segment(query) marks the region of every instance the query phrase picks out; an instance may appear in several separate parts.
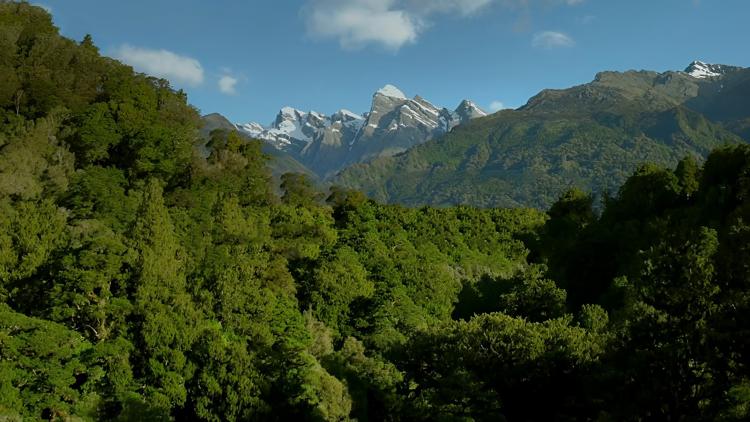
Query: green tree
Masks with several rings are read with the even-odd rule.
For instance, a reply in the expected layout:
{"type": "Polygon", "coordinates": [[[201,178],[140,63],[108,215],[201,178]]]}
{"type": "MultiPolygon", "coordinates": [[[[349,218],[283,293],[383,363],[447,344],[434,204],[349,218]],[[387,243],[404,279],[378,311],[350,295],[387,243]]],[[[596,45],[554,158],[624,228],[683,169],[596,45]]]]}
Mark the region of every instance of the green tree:
{"type": "Polygon", "coordinates": [[[714,399],[710,362],[713,354],[709,340],[711,335],[708,323],[717,310],[715,299],[720,290],[715,281],[714,259],[719,245],[716,231],[701,227],[684,237],[676,235],[659,243],[645,255],[640,273],[632,282],[630,303],[626,309],[629,314],[624,327],[621,349],[616,352],[621,360],[617,366],[623,369],[623,393],[636,399],[623,404],[623,414],[636,414],[665,419],[699,416],[711,419],[710,403],[714,399]]]}
{"type": "Polygon", "coordinates": [[[304,174],[294,173],[286,173],[281,176],[281,188],[284,192],[281,199],[286,204],[302,206],[310,206],[316,204],[322,200],[324,195],[317,190],[308,176],[304,174]]]}
{"type": "Polygon", "coordinates": [[[101,399],[93,387],[93,383],[102,371],[85,360],[85,355],[92,346],[76,333],[51,322],[25,316],[13,311],[5,304],[0,304],[0,418],[46,419],[53,420],[81,417],[92,419],[96,416],[96,409],[101,399]]]}
{"type": "Polygon", "coordinates": [[[164,204],[161,184],[152,178],[145,187],[141,205],[132,235],[132,244],[137,256],[130,288],[134,309],[133,320],[136,337],[136,364],[145,383],[144,395],[149,402],[166,410],[184,404],[186,397],[185,380],[190,376],[190,369],[185,355],[195,339],[195,327],[201,319],[195,310],[191,297],[186,290],[186,282],[182,259],[184,253],[177,241],[168,211],[164,204]]]}
{"type": "Polygon", "coordinates": [[[49,307],[46,313],[48,319],[61,323],[85,335],[90,341],[95,343],[119,336],[126,336],[128,331],[127,317],[133,309],[126,293],[129,280],[129,268],[133,263],[133,259],[123,239],[96,220],[84,220],[68,227],[68,246],[59,252],[60,257],[53,261],[50,277],[52,281],[45,302],[49,307]]]}
{"type": "Polygon", "coordinates": [[[38,280],[32,278],[47,261],[55,250],[63,244],[67,217],[66,213],[55,205],[54,201],[48,199],[38,202],[23,201],[12,205],[8,202],[0,200],[0,207],[4,210],[0,214],[0,286],[2,298],[7,300],[10,295],[18,305],[33,307],[37,305],[39,292],[38,280]]]}
{"type": "Polygon", "coordinates": [[[373,282],[368,277],[367,271],[360,263],[356,252],[345,246],[337,249],[332,257],[324,260],[319,267],[314,270],[312,277],[311,284],[303,294],[308,297],[309,302],[317,318],[330,327],[341,329],[345,326],[354,301],[358,299],[367,299],[373,295],[375,288],[373,282]]]}

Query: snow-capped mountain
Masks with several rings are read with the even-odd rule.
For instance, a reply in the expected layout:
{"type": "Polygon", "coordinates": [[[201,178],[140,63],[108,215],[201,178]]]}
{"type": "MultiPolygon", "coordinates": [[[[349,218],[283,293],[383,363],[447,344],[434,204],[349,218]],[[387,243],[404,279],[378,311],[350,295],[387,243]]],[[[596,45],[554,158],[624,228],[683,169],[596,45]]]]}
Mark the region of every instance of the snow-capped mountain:
{"type": "Polygon", "coordinates": [[[280,150],[287,152],[300,152],[306,145],[312,141],[317,131],[323,129],[330,124],[325,115],[312,111],[306,113],[290,107],[283,107],[272,124],[266,127],[258,123],[250,123],[237,126],[241,131],[255,138],[263,140],[280,150]]]}
{"type": "Polygon", "coordinates": [[[420,97],[409,98],[399,89],[392,85],[387,85],[374,93],[370,110],[362,115],[343,109],[329,116],[312,111],[305,112],[289,107],[284,107],[269,126],[252,123],[237,125],[238,129],[252,137],[263,140],[278,149],[291,154],[298,160],[324,177],[331,175],[350,164],[366,161],[376,157],[394,155],[446,133],[456,126],[474,118],[486,116],[486,112],[470,101],[464,99],[455,111],[439,107],[420,97]]]}
{"type": "Polygon", "coordinates": [[[459,115],[459,118],[467,120],[485,116],[488,114],[474,103],[468,100],[464,100],[458,107],[455,112],[459,115]]]}
{"type": "Polygon", "coordinates": [[[710,64],[696,60],[687,67],[684,72],[693,77],[699,79],[704,79],[718,77],[734,71],[740,70],[743,68],[738,67],[716,64],[710,64]]]}

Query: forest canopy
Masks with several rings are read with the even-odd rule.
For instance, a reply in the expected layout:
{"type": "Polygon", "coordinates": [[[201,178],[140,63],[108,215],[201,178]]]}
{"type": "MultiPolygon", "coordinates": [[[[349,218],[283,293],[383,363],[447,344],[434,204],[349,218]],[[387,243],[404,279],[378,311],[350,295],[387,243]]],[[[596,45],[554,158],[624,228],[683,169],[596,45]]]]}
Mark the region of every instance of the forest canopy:
{"type": "Polygon", "coordinates": [[[26,3],[0,1],[0,420],[316,420],[746,420],[750,415],[750,225],[750,146],[718,148],[703,164],[685,158],[674,170],[645,164],[598,209],[589,193],[569,190],[546,212],[531,209],[415,208],[379,204],[358,192],[337,188],[322,193],[305,175],[284,174],[278,191],[259,143],[222,129],[210,133],[208,158],[200,153],[200,118],[184,93],[100,54],[90,36],[78,42],[61,37],[47,12],[26,3]]]}

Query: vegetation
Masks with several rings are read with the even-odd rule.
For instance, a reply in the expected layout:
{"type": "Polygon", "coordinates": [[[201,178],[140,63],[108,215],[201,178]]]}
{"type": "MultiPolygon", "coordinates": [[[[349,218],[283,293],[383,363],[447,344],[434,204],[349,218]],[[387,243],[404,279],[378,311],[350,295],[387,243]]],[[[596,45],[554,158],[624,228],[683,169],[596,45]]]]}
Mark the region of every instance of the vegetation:
{"type": "MultiPolygon", "coordinates": [[[[293,158],[291,154],[282,151],[264,142],[262,149],[263,153],[271,156],[268,165],[274,178],[279,179],[284,173],[299,173],[304,174],[316,180],[318,177],[314,172],[293,158]]],[[[202,137],[206,142],[210,141],[210,133],[214,130],[221,129],[229,131],[237,131],[241,136],[246,137],[246,135],[238,131],[236,126],[220,114],[213,113],[202,117],[202,125],[200,131],[202,137]]],[[[199,149],[205,158],[210,154],[210,150],[205,145],[199,149]]]]}
{"type": "Polygon", "coordinates": [[[750,416],[749,263],[750,240],[748,182],[750,146],[717,149],[702,167],[687,158],[673,170],[643,165],[596,214],[591,195],[571,189],[545,213],[530,209],[420,208],[381,205],[356,192],[338,188],[323,196],[305,175],[284,174],[278,196],[260,144],[230,131],[214,130],[205,149],[198,114],[167,82],[136,74],[130,68],[100,56],[89,37],[78,43],[59,37],[47,12],[24,3],[0,2],[0,93],[0,227],[0,420],[643,420],[745,420],[750,416]]]}
{"type": "Polygon", "coordinates": [[[535,207],[546,210],[563,193],[573,187],[583,188],[600,197],[615,193],[633,171],[646,162],[672,167],[682,158],[688,156],[703,160],[713,148],[742,143],[741,136],[747,136],[747,120],[750,115],[750,70],[744,69],[728,75],[719,80],[700,80],[678,72],[662,74],[651,72],[602,73],[591,83],[559,91],[545,90],[519,110],[507,110],[459,126],[443,138],[423,144],[395,157],[382,158],[349,167],[332,180],[335,184],[363,191],[376,200],[415,206],[424,205],[447,206],[466,204],[483,207],[535,207]]]}

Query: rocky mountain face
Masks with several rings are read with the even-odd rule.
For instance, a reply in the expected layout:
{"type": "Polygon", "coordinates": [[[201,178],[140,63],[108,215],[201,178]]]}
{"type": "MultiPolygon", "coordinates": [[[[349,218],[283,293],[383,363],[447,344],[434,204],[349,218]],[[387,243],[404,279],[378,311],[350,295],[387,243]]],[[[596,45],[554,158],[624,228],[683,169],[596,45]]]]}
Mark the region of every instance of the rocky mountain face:
{"type": "Polygon", "coordinates": [[[472,102],[465,100],[454,110],[436,106],[419,96],[409,98],[395,86],[388,85],[374,93],[370,110],[362,115],[343,109],[329,116],[312,111],[305,112],[289,107],[283,108],[272,123],[266,126],[256,123],[236,125],[239,130],[251,137],[263,140],[276,149],[285,152],[324,178],[331,176],[350,164],[365,162],[375,158],[392,156],[447,133],[456,126],[487,114],[472,102]]]}
{"type": "Polygon", "coordinates": [[[730,66],[717,64],[710,64],[700,61],[694,61],[688,66],[684,72],[693,77],[699,79],[704,79],[720,77],[724,76],[728,74],[742,70],[741,67],[730,66]]]}
{"type": "Polygon", "coordinates": [[[672,166],[687,155],[700,160],[714,148],[750,139],[750,70],[731,66],[707,64],[695,61],[683,71],[655,72],[646,71],[602,72],[592,82],[567,89],[542,91],[517,110],[506,110],[486,117],[475,119],[440,138],[413,148],[395,157],[381,157],[364,164],[352,165],[341,173],[331,182],[363,191],[378,200],[409,205],[443,205],[466,204],[493,207],[547,207],[564,191],[574,186],[599,194],[616,192],[627,177],[643,162],[672,166]]]}

